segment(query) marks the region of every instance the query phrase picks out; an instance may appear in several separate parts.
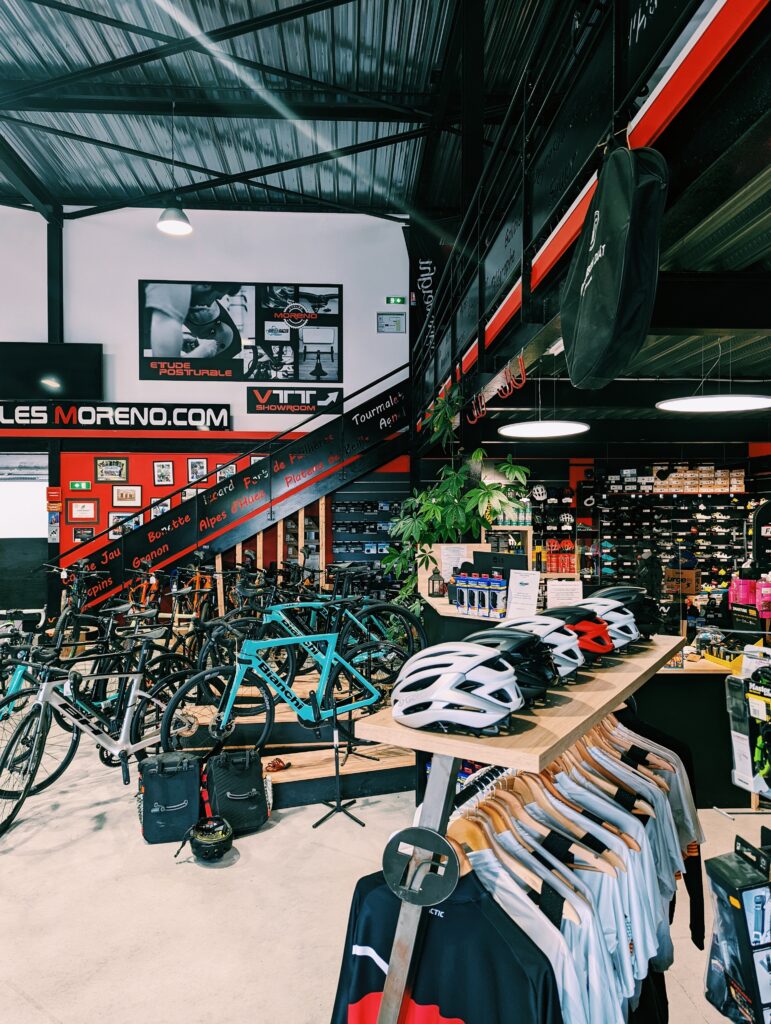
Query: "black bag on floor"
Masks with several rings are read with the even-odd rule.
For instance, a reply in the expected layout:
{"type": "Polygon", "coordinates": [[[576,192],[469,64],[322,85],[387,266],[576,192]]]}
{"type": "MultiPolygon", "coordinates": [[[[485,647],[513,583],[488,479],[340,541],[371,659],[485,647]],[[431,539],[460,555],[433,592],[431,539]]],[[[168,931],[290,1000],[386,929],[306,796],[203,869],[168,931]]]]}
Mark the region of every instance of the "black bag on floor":
{"type": "Polygon", "coordinates": [[[200,816],[200,758],[183,752],[150,756],[139,764],[140,777],[138,803],[143,836],[148,843],[181,842],[200,816]]]}
{"type": "Polygon", "coordinates": [[[636,356],[646,337],[650,325],[658,278],[659,240],[668,184],[668,168],[661,154],[650,148],[632,150],[612,145],[600,168],[598,184],[570,263],[561,298],[561,324],[569,376],[574,387],[581,389],[601,389],[622,373],[636,356]]]}
{"type": "Polygon", "coordinates": [[[206,787],[212,814],[225,818],[230,823],[235,837],[257,831],[267,820],[269,816],[260,754],[252,750],[217,753],[209,759],[206,766],[206,787]]]}

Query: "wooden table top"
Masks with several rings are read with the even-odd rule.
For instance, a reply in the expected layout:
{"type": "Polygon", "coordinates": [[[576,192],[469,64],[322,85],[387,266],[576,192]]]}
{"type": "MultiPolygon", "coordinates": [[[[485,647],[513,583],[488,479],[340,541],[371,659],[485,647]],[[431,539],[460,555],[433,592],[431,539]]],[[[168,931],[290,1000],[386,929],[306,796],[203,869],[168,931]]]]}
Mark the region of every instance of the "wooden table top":
{"type": "Polygon", "coordinates": [[[580,675],[582,681],[553,692],[550,706],[514,714],[516,728],[512,735],[493,737],[476,737],[438,733],[408,728],[394,721],[390,707],[357,722],[357,737],[402,748],[418,750],[528,771],[540,771],[584,734],[589,728],[618,706],[654,675],[686,643],[683,637],[657,636],[638,654],[616,659],[615,665],[580,675]]]}

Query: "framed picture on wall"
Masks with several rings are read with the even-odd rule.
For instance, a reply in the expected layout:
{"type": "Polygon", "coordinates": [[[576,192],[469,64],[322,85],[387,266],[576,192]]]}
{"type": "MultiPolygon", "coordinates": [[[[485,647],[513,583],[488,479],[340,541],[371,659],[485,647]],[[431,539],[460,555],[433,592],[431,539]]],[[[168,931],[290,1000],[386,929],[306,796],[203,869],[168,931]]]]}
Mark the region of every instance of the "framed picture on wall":
{"type": "Polygon", "coordinates": [[[94,536],[94,527],[75,527],[73,530],[73,543],[81,543],[91,541],[94,536]]]}
{"type": "Polygon", "coordinates": [[[115,483],[126,482],[128,478],[128,458],[122,457],[95,457],[95,481],[98,483],[115,483]]]}
{"type": "Polygon", "coordinates": [[[236,469],[236,464],[217,464],[217,483],[221,482],[235,475],[236,469]]]}
{"type": "Polygon", "coordinates": [[[99,499],[93,499],[85,501],[77,499],[67,499],[66,500],[66,524],[77,524],[86,523],[97,524],[99,520],[99,499]]]}
{"type": "Polygon", "coordinates": [[[116,507],[140,507],[142,504],[142,490],[141,486],[135,485],[114,485],[112,489],[112,504],[116,507]]]}
{"type": "Polygon", "coordinates": [[[172,486],[174,483],[174,465],[172,461],[157,461],[153,463],[154,486],[172,486]]]}
{"type": "Polygon", "coordinates": [[[150,518],[154,519],[171,510],[171,500],[169,497],[168,499],[164,499],[154,504],[150,510],[150,518]]]}
{"type": "Polygon", "coordinates": [[[208,470],[208,464],[206,458],[188,458],[187,462],[188,470],[188,483],[194,483],[206,477],[208,470]]]}
{"type": "Polygon", "coordinates": [[[125,513],[117,512],[112,511],[108,513],[109,538],[115,540],[137,528],[143,524],[143,514],[132,516],[125,513]]]}
{"type": "Polygon", "coordinates": [[[193,497],[199,492],[199,488],[184,488],[181,493],[181,501],[183,502],[188,500],[193,497]]]}

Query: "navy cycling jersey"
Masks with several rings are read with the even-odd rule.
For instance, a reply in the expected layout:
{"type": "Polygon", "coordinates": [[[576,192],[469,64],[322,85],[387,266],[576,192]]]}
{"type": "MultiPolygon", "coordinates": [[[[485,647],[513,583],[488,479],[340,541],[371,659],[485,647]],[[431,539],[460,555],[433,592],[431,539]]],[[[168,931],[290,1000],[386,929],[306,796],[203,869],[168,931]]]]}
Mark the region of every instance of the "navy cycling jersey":
{"type": "MultiPolygon", "coordinates": [[[[453,895],[439,906],[424,912],[427,918],[405,1024],[563,1024],[555,978],[549,961],[527,935],[508,917],[472,874],[461,879],[453,895]]],[[[352,901],[341,971],[331,1024],[376,1024],[401,901],[384,884],[382,872],[360,879],[352,901]]]]}

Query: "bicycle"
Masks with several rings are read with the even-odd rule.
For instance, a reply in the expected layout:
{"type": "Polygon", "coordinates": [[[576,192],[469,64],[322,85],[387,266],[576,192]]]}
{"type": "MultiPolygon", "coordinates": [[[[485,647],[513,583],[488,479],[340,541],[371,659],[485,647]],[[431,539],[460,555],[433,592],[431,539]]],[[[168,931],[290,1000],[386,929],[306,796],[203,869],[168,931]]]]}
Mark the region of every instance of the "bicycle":
{"type": "Polygon", "coordinates": [[[137,667],[135,671],[90,674],[32,662],[23,662],[26,679],[36,685],[5,696],[0,702],[0,836],[10,828],[28,796],[45,787],[35,785],[53,725],[77,734],[77,740],[54,776],[44,780],[47,786],[60,776],[72,760],[81,735],[85,734],[95,741],[103,761],[121,764],[124,785],[130,784],[129,756],[142,760],[150,748],[158,746],[160,714],[155,718],[146,714],[147,706],[159,707],[163,683],[156,685],[151,692],[143,689],[144,669],[154,641],[162,635],[162,631],[153,631],[140,638],[137,667]],[[116,688],[108,710],[93,698],[93,692],[110,685],[116,688]]]}
{"type": "Polygon", "coordinates": [[[344,657],[337,649],[339,634],[331,632],[244,641],[234,664],[207,669],[193,677],[170,698],[161,721],[161,746],[166,751],[185,749],[213,750],[222,748],[227,740],[229,746],[246,746],[261,749],[267,744],[275,721],[275,704],[281,699],[295,712],[299,723],[317,732],[334,717],[373,707],[381,702],[385,683],[377,685],[378,677],[393,678],[393,660],[406,660],[405,652],[381,643],[365,644],[344,657]],[[270,652],[297,647],[307,653],[319,667],[319,680],[306,699],[293,689],[293,681],[280,676],[269,659],[270,652]]]}

